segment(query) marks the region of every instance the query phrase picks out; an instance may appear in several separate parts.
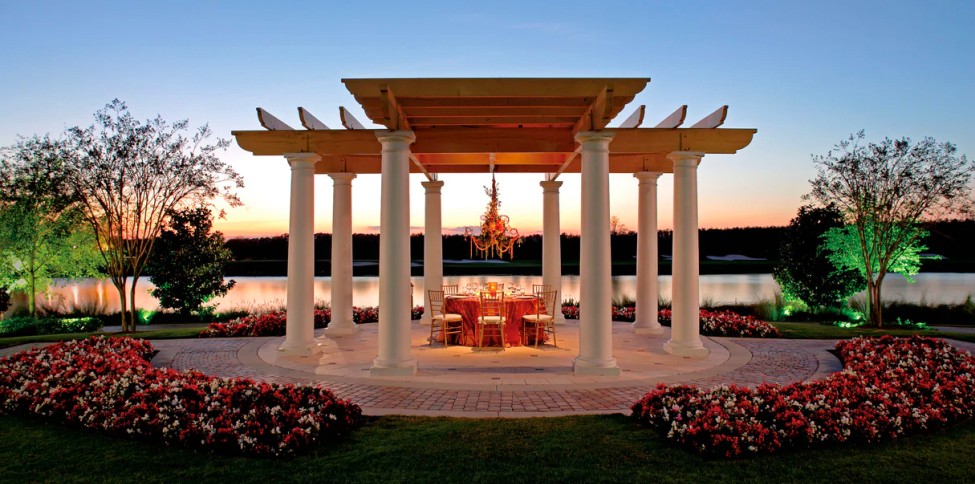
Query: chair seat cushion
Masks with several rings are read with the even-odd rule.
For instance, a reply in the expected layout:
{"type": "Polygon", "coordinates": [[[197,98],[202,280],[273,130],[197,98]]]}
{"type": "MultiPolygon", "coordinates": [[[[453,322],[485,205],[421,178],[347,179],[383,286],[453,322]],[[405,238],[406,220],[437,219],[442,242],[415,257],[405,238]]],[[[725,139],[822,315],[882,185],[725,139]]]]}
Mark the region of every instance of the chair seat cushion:
{"type": "Polygon", "coordinates": [[[553,320],[553,317],[550,315],[545,315],[527,314],[523,316],[524,320],[531,322],[549,322],[553,320]]]}
{"type": "Polygon", "coordinates": [[[448,313],[444,315],[443,314],[443,319],[445,319],[447,323],[456,322],[461,322],[463,321],[463,317],[459,314],[448,313]]]}
{"type": "Polygon", "coordinates": [[[483,316],[478,318],[479,323],[484,324],[498,324],[504,322],[505,318],[502,316],[483,316]]]}

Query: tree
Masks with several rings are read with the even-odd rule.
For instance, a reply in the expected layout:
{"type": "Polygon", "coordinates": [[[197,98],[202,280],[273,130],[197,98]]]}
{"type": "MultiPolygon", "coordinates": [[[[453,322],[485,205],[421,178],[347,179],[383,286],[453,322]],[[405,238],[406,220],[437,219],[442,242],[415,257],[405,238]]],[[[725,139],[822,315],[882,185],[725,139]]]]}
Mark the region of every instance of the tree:
{"type": "Polygon", "coordinates": [[[14,146],[5,148],[0,163],[0,254],[0,281],[5,288],[27,293],[29,314],[33,317],[36,312],[36,294],[46,289],[55,278],[91,277],[98,275],[98,257],[93,235],[85,224],[73,193],[64,190],[62,164],[60,157],[61,140],[35,136],[31,138],[21,139],[14,146]]]}
{"type": "Polygon", "coordinates": [[[84,216],[94,232],[109,276],[119,292],[122,330],[135,331],[136,311],[134,304],[137,283],[144,270],[156,239],[172,210],[190,206],[207,206],[213,198],[221,196],[233,207],[241,203],[232,190],[243,186],[242,177],[217,157],[217,152],[229,146],[229,140],[219,140],[214,144],[205,144],[212,133],[205,124],[187,138],[189,122],[185,120],[170,125],[159,116],[141,123],[130,114],[126,104],[116,99],[95,114],[95,123],[87,128],[74,127],[68,130],[65,160],[68,185],[77,193],[84,216]],[[125,291],[130,275],[132,279],[129,300],[125,291]],[[131,299],[131,316],[125,315],[131,299]]]}
{"type": "Polygon", "coordinates": [[[796,217],[792,219],[784,234],[780,247],[779,262],[773,270],[773,275],[787,299],[798,299],[812,308],[831,307],[864,288],[863,279],[857,269],[839,269],[828,256],[821,236],[831,229],[843,227],[843,214],[833,205],[822,207],[806,205],[799,208],[796,217]]]}
{"type": "Polygon", "coordinates": [[[232,259],[232,253],[224,245],[224,238],[221,232],[212,232],[212,212],[205,207],[171,211],[167,224],[153,249],[153,255],[147,267],[151,280],[156,287],[151,294],[159,300],[161,307],[175,309],[184,316],[208,311],[204,304],[215,297],[224,295],[235,285],[235,281],[223,281],[224,264],[232,259]]]}
{"type": "MultiPolygon", "coordinates": [[[[854,226],[845,226],[830,229],[822,235],[825,250],[830,261],[841,270],[856,271],[861,278],[866,278],[870,267],[870,272],[875,274],[881,272],[881,261],[877,259],[871,259],[865,263],[861,249],[860,237],[854,226]]],[[[920,270],[920,253],[928,248],[919,242],[928,235],[928,231],[916,226],[911,226],[900,229],[912,232],[901,237],[911,242],[901,244],[893,255],[885,271],[902,275],[911,283],[915,282],[913,278],[920,270]]],[[[873,245],[874,230],[869,226],[865,232],[868,239],[868,246],[873,245]]],[[[873,304],[879,304],[879,301],[868,300],[868,309],[872,310],[873,304]]]]}
{"type": "Polygon", "coordinates": [[[882,327],[881,287],[885,276],[905,253],[905,248],[917,245],[924,232],[915,229],[920,223],[940,218],[958,218],[972,214],[972,202],[970,184],[975,167],[950,143],[939,143],[929,137],[915,143],[906,137],[898,140],[885,139],[879,143],[863,145],[864,135],[862,131],[839,143],[825,155],[812,157],[818,169],[817,177],[811,180],[812,190],[808,196],[823,205],[835,203],[844,214],[845,221],[856,234],[860,268],[867,286],[870,324],[882,327]]]}

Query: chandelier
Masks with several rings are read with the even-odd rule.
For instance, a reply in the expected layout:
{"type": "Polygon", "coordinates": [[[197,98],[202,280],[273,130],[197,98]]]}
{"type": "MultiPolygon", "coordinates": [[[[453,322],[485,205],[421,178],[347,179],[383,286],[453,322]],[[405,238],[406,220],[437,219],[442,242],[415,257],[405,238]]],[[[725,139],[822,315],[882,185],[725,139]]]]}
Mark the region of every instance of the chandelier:
{"type": "Polygon", "coordinates": [[[465,237],[470,240],[472,259],[475,248],[485,258],[497,256],[502,259],[507,252],[509,259],[513,259],[513,246],[522,243],[518,230],[509,225],[510,221],[509,217],[498,213],[499,205],[497,184],[492,171],[492,179],[490,188],[485,187],[485,192],[490,198],[487,210],[481,217],[480,234],[474,235],[474,228],[469,227],[465,228],[465,237]]]}

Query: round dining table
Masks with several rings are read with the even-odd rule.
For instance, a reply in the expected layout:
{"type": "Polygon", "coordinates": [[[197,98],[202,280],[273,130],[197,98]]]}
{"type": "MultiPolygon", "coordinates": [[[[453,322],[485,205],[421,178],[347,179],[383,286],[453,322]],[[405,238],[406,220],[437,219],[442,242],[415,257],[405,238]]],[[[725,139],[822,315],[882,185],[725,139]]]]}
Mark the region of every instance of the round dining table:
{"type": "MultiPolygon", "coordinates": [[[[463,320],[463,332],[458,335],[452,335],[451,343],[469,346],[478,346],[478,335],[477,322],[480,315],[480,302],[477,295],[445,295],[443,308],[445,313],[460,314],[463,320]],[[456,337],[456,343],[452,340],[456,337]]],[[[521,346],[535,343],[533,334],[527,335],[527,341],[522,341],[523,316],[536,312],[537,297],[530,295],[506,295],[504,301],[504,314],[506,322],[504,328],[504,335],[505,343],[510,346],[521,346]]],[[[484,346],[500,346],[502,342],[500,336],[489,329],[484,336],[484,346]]],[[[546,337],[543,332],[540,336],[539,343],[544,342],[546,337]]]]}

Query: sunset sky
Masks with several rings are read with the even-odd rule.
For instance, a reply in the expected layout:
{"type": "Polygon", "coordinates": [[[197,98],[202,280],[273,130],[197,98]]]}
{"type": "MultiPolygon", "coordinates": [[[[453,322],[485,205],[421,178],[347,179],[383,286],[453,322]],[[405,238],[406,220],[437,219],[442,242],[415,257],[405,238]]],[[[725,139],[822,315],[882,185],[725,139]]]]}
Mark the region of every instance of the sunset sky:
{"type": "MultiPolygon", "coordinates": [[[[975,154],[975,1],[880,2],[840,1],[643,2],[509,1],[477,2],[195,2],[0,2],[0,145],[12,145],[18,135],[59,133],[66,127],[92,124],[92,114],[114,98],[123,99],[139,119],[160,114],[169,121],[188,118],[193,126],[207,122],[220,137],[230,138],[230,130],[260,129],[254,107],[261,106],[293,126],[298,126],[297,106],[304,106],[332,128],[341,128],[337,107],[346,106],[364,123],[367,119],[339,79],[359,77],[651,77],[651,82],[611,126],[642,104],[648,105],[645,125],[652,126],[682,104],[689,104],[689,125],[724,104],[731,105],[725,127],[758,128],[752,144],[735,155],[705,157],[699,171],[700,227],[783,225],[793,216],[815,172],[810,155],[821,154],[853,132],[864,129],[872,142],[885,137],[932,137],[957,144],[962,154],[975,154]]],[[[289,168],[282,157],[255,157],[234,145],[222,156],[244,176],[243,207],[231,209],[217,225],[228,237],[283,234],[288,230],[289,168]]],[[[541,174],[498,174],[503,212],[522,233],[541,231],[541,174]]],[[[445,232],[477,224],[487,202],[482,189],[489,175],[442,175],[445,232]]],[[[379,223],[379,175],[360,175],[353,183],[353,221],[356,232],[376,231],[379,223]]],[[[611,176],[611,213],[635,230],[637,182],[630,174],[611,176]]],[[[562,175],[562,230],[579,231],[579,175],[562,175]]],[[[316,232],[331,231],[331,179],[322,175],[316,178],[316,232]]],[[[671,228],[672,177],[666,174],[659,182],[660,228],[671,228]]],[[[420,232],[423,222],[422,174],[411,176],[411,224],[420,232]]]]}

